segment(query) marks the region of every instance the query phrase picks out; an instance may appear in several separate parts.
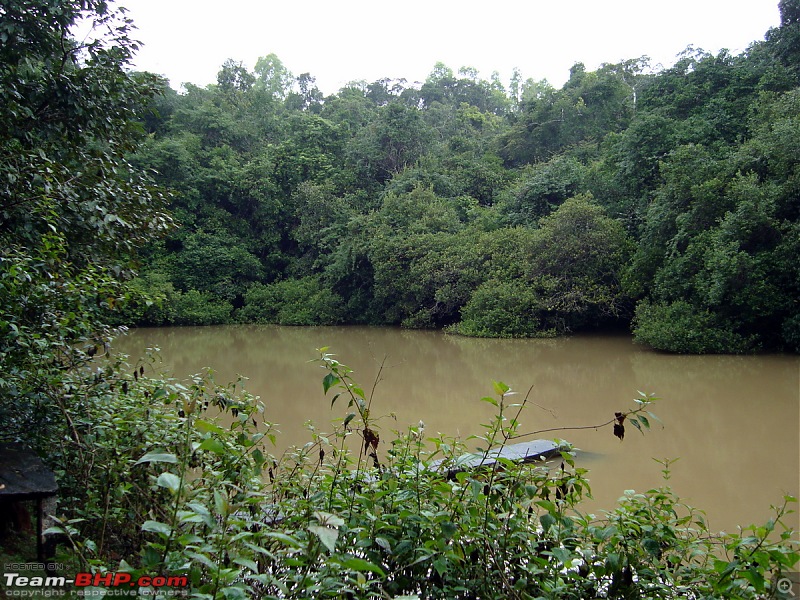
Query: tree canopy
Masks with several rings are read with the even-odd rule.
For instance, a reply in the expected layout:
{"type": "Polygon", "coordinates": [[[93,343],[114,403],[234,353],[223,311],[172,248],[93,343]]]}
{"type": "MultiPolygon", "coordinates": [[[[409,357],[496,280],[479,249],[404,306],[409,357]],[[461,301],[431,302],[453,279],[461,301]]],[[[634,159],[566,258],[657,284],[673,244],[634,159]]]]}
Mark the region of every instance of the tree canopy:
{"type": "Polygon", "coordinates": [[[175,191],[171,207],[183,226],[150,249],[135,293],[149,292],[170,309],[131,309],[127,323],[158,324],[195,322],[364,323],[446,328],[469,335],[551,335],[601,326],[631,327],[637,340],[661,349],[682,352],[743,352],[765,349],[797,350],[799,278],[790,256],[797,250],[798,205],[795,166],[798,74],[794,60],[794,2],[781,2],[782,24],[737,56],[724,51],[714,55],[689,47],[674,65],[656,71],[645,56],[604,65],[591,73],[579,62],[560,90],[545,81],[523,80],[518,70],[507,87],[494,74],[487,82],[471,67],[456,70],[438,62],[425,82],[415,87],[402,80],[355,81],[328,97],[318,92],[309,73],[294,77],[273,53],[259,59],[252,74],[231,59],[221,67],[218,84],[167,94],[154,102],[160,116],[147,115],[143,122],[152,135],[130,159],[136,166],[155,170],[158,184],[175,191]],[[314,291],[328,296],[327,309],[277,290],[303,289],[313,281],[314,291]],[[195,294],[194,317],[180,314],[184,294],[195,294]],[[599,229],[576,216],[580,209],[599,229]]]}

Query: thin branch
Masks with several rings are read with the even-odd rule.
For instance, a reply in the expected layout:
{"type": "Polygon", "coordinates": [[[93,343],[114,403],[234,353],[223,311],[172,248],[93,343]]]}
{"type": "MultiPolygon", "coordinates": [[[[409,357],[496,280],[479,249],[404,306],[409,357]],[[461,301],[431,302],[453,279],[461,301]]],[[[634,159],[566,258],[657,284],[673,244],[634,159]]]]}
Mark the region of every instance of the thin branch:
{"type": "Polygon", "coordinates": [[[582,426],[562,427],[548,428],[511,436],[509,439],[515,439],[548,432],[559,431],[575,430],[598,429],[612,424],[618,420],[615,418],[604,423],[596,425],[582,426]]]}
{"type": "MultiPolygon", "coordinates": [[[[571,431],[578,430],[597,429],[611,425],[619,421],[619,418],[616,416],[610,420],[600,424],[584,426],[559,427],[543,429],[516,435],[510,437],[509,439],[514,439],[555,431],[571,431]]],[[[650,404],[647,402],[638,407],[638,408],[621,413],[623,415],[623,419],[631,415],[636,415],[646,410],[646,407],[650,404]]]]}

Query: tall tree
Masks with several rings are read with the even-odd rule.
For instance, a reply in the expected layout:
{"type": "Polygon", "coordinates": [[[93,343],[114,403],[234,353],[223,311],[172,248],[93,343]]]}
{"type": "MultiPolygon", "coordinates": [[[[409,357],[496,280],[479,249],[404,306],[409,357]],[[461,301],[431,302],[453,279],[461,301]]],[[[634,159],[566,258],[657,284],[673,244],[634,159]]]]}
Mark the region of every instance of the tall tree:
{"type": "Polygon", "coordinates": [[[129,72],[130,60],[138,45],[129,37],[131,22],[103,0],[67,1],[13,0],[4,2],[0,14],[0,274],[0,412],[7,436],[21,435],[40,419],[47,420],[75,383],[76,371],[107,337],[104,314],[121,300],[120,282],[131,274],[131,256],[144,242],[168,229],[172,221],[163,211],[163,199],[147,176],[130,165],[125,156],[136,147],[142,127],[136,125],[141,110],[162,84],[157,77],[129,72]],[[92,21],[97,36],[81,43],[69,33],[78,21],[92,21]]]}

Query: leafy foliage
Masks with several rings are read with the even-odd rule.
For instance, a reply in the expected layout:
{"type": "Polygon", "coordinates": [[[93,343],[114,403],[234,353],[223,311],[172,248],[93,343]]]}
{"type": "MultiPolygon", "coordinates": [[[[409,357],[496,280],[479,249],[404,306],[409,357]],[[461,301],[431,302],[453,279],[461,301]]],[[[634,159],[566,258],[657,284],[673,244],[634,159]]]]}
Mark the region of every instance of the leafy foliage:
{"type": "MultiPolygon", "coordinates": [[[[467,335],[546,335],[602,326],[631,326],[638,340],[664,350],[684,352],[741,352],[796,349],[798,278],[792,255],[796,250],[797,205],[796,138],[798,72],[791,60],[797,26],[792,2],[783,2],[781,26],[737,56],[687,48],[674,65],[656,71],[645,57],[604,64],[591,73],[578,62],[561,88],[515,75],[506,87],[494,73],[488,82],[467,66],[456,72],[440,62],[422,85],[412,86],[403,80],[355,81],[324,98],[308,73],[294,78],[274,54],[260,58],[253,74],[231,59],[222,66],[217,84],[165,95],[163,117],[144,119],[151,136],[133,158],[137,166],[156,169],[158,182],[177,191],[171,206],[185,227],[149,251],[143,270],[154,274],[152,294],[171,284],[177,295],[212,294],[230,303],[232,321],[399,324],[409,327],[443,327],[467,335]],[[277,311],[281,295],[309,284],[342,309],[330,310],[321,299],[305,302],[301,318],[277,311]],[[592,229],[582,229],[581,218],[596,221],[592,229]],[[506,268],[513,255],[519,268],[506,268]],[[265,288],[279,294],[268,300],[265,288]],[[520,248],[502,248],[503,240],[520,248]]],[[[128,323],[147,323],[134,313],[128,323]]]]}
{"type": "Polygon", "coordinates": [[[135,249],[171,228],[171,219],[164,211],[165,200],[147,175],[132,167],[126,157],[141,138],[135,120],[160,85],[155,77],[125,71],[136,45],[128,37],[130,22],[103,2],[70,2],[48,3],[8,2],[3,4],[0,53],[0,199],[0,372],[0,410],[5,425],[3,435],[12,439],[24,436],[33,422],[44,428],[56,427],[64,398],[75,394],[76,375],[92,356],[103,351],[111,333],[106,316],[125,301],[124,283],[133,273],[135,249]],[[113,32],[110,36],[79,43],[70,37],[69,30],[81,18],[113,32]]]}
{"type": "MultiPolygon", "coordinates": [[[[334,409],[347,411],[328,434],[311,427],[309,443],[278,456],[268,455],[265,443],[276,438],[259,402],[236,387],[219,388],[206,376],[195,377],[188,386],[138,375],[144,368],[119,373],[113,386],[129,385],[127,394],[109,394],[100,405],[88,407],[93,419],[77,419],[70,445],[87,458],[76,466],[85,485],[68,518],[53,529],[68,538],[69,555],[86,567],[124,570],[134,577],[153,572],[187,576],[192,596],[217,598],[392,597],[461,598],[485,597],[616,598],[758,598],[770,589],[770,577],[792,568],[800,558],[793,532],[781,529],[781,520],[795,500],[788,496],[776,510],[775,519],[739,535],[710,533],[700,512],[681,503],[667,485],[641,493],[626,492],[617,507],[600,517],[580,512],[581,500],[589,490],[585,469],[576,466],[568,446],[562,446],[562,462],[519,464],[509,460],[487,461],[471,470],[458,470],[455,460],[466,451],[463,441],[443,437],[425,438],[424,423],[387,437],[370,409],[372,398],[357,383],[351,370],[322,348],[323,389],[334,409]],[[231,425],[220,425],[212,414],[213,405],[233,416],[231,425]],[[110,556],[125,555],[118,567],[110,556]],[[146,423],[158,421],[158,432],[146,423]]],[[[525,400],[513,404],[514,392],[502,382],[494,382],[495,395],[483,398],[498,411],[476,442],[485,450],[496,450],[519,436],[525,400]]],[[[626,422],[645,432],[651,426],[653,397],[641,396],[632,408],[597,427],[626,422]]]]}

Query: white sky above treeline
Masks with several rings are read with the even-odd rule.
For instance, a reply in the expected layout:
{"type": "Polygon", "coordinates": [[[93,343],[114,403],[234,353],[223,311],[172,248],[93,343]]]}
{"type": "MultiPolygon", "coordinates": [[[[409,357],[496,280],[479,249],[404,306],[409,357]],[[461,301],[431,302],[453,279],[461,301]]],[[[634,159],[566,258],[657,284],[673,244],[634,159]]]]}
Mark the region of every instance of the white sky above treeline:
{"type": "Polygon", "coordinates": [[[201,86],[216,82],[216,75],[225,59],[232,58],[252,70],[258,58],[274,52],[294,75],[310,72],[323,92],[330,95],[351,80],[374,81],[383,77],[407,79],[409,83],[424,81],[439,60],[457,72],[461,66],[475,67],[486,80],[496,70],[507,85],[514,67],[520,68],[523,78],[546,79],[558,88],[568,79],[570,66],[581,61],[592,71],[601,64],[648,55],[654,64],[673,65],[676,55],[690,45],[714,53],[725,47],[736,55],[779,23],[777,0],[677,0],[653,2],[646,0],[500,0],[494,1],[408,0],[384,3],[379,0],[223,0],[118,0],[138,27],[134,36],[144,44],[136,59],[136,68],[166,75],[177,90],[184,81],[201,86]]]}

